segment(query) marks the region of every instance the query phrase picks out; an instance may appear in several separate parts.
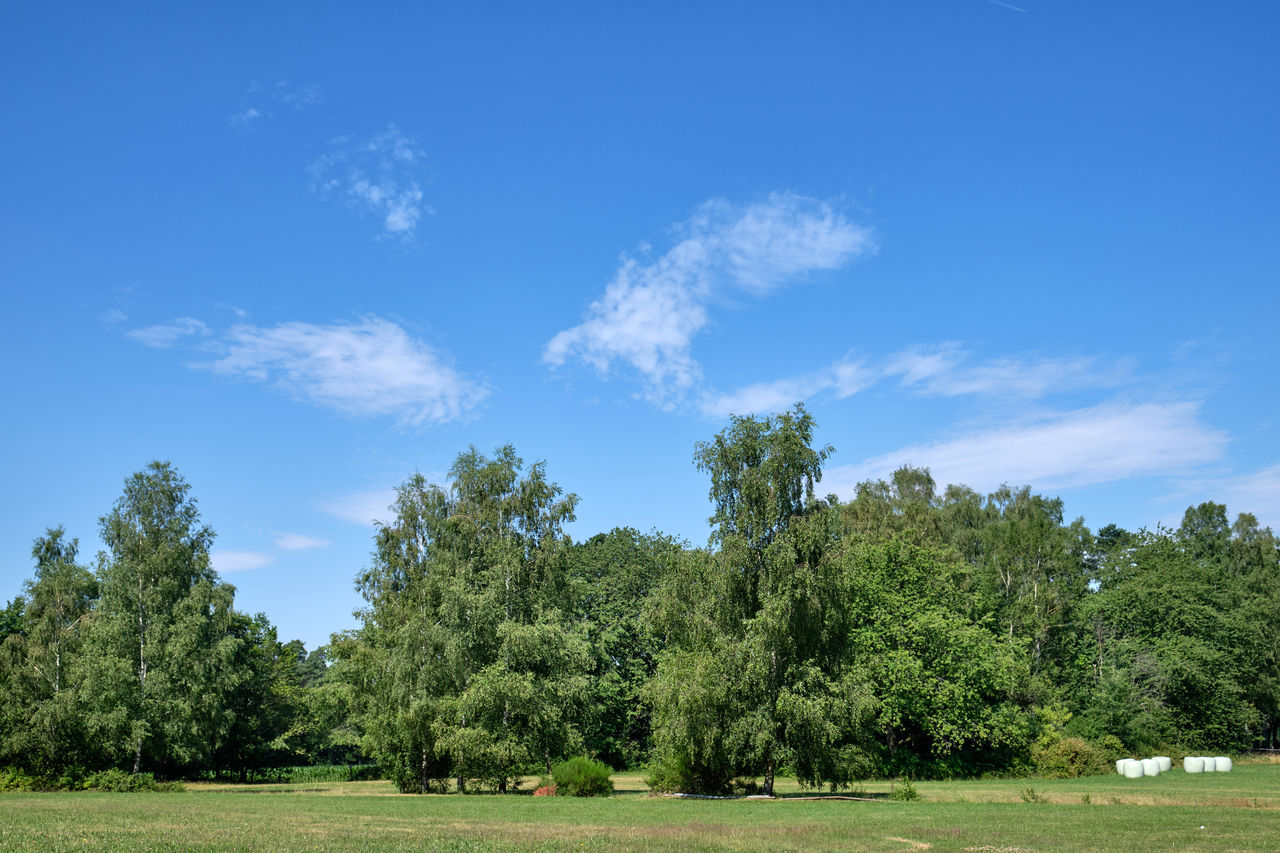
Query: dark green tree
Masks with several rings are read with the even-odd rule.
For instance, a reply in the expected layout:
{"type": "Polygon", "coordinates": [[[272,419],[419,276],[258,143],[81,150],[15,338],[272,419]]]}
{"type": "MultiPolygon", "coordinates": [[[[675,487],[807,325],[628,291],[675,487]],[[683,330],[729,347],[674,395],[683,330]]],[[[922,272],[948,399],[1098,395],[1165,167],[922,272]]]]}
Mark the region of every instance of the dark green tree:
{"type": "Polygon", "coordinates": [[[147,767],[169,773],[206,762],[229,728],[233,715],[226,701],[235,687],[234,662],[244,641],[234,633],[233,588],[218,579],[208,560],[214,532],[202,522],[189,486],[170,463],[156,461],[130,477],[112,511],[100,519],[100,534],[109,551],[99,572],[100,598],[87,638],[78,685],[86,721],[99,746],[115,761],[126,760],[135,773],[147,767]]]}
{"type": "Polygon", "coordinates": [[[865,694],[856,673],[844,667],[849,601],[839,560],[832,559],[840,528],[834,506],[814,493],[831,447],[813,447],[814,420],[800,404],[791,411],[767,418],[735,417],[728,429],[696,448],[695,463],[711,477],[713,555],[689,557],[666,588],[654,625],[668,643],[650,690],[659,758],[672,785],[706,790],[725,787],[731,774],[763,775],[765,794],[772,794],[777,767],[786,762],[809,784],[847,784],[855,768],[856,725],[865,713],[865,694]]]}

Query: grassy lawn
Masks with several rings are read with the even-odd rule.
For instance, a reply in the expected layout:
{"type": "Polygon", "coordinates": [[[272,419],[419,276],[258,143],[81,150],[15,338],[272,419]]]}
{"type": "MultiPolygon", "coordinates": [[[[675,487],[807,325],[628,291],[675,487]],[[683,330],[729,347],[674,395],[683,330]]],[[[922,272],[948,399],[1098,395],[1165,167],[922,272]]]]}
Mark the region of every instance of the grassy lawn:
{"type": "MultiPolygon", "coordinates": [[[[387,782],[244,786],[197,784],[183,794],[0,794],[0,849],[46,853],[70,850],[301,850],[326,851],[437,850],[710,850],[991,851],[1275,851],[1280,849],[1280,765],[1244,765],[1229,774],[1188,775],[1179,770],[1153,779],[1128,780],[1114,776],[1075,780],[1011,780],[916,783],[922,800],[902,803],[886,799],[888,783],[867,783],[863,792],[875,801],[709,801],[648,797],[638,775],[615,775],[620,796],[603,800],[482,795],[403,796],[387,782]]],[[[782,792],[799,793],[792,782],[782,792]]]]}

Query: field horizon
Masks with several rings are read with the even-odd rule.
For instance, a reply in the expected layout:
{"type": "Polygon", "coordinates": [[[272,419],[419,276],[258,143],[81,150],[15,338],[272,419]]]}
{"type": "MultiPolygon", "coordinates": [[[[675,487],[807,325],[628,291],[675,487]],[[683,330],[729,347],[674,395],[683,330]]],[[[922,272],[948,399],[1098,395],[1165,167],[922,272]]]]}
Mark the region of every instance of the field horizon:
{"type": "Polygon", "coordinates": [[[1114,775],[1071,779],[1017,779],[915,782],[920,800],[906,802],[889,799],[892,782],[876,780],[859,787],[866,801],[795,799],[802,791],[793,779],[782,780],[779,799],[692,800],[649,794],[639,773],[616,773],[617,796],[603,799],[537,798],[525,795],[405,795],[387,781],[277,785],[189,784],[184,794],[18,793],[1,795],[5,817],[0,823],[0,849],[46,853],[84,849],[169,850],[459,851],[640,849],[730,851],[839,849],[857,851],[921,850],[994,852],[1167,850],[1226,851],[1274,851],[1280,844],[1280,763],[1242,764],[1231,774],[1193,775],[1177,770],[1154,778],[1129,780],[1114,775]]]}

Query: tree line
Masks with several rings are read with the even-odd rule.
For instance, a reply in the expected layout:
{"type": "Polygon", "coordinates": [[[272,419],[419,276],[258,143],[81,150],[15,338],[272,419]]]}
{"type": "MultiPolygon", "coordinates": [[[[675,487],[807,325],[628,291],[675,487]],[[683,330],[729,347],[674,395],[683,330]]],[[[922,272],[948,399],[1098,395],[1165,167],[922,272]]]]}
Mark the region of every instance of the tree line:
{"type": "Polygon", "coordinates": [[[188,486],[167,462],[135,474],[99,528],[106,549],[92,570],[80,564],[75,543],[56,527],[34,542],[35,576],[0,616],[0,763],[48,775],[73,767],[143,770],[165,775],[240,774],[273,765],[371,759],[404,791],[507,790],[565,757],[587,754],[618,768],[645,766],[653,788],[707,793],[771,788],[777,774],[836,789],[873,776],[961,776],[987,772],[1094,773],[1123,751],[1235,750],[1274,745],[1280,706],[1280,542],[1248,512],[1230,522],[1221,503],[1190,507],[1179,528],[1131,531],[1064,520],[1062,501],[1010,486],[985,495],[959,485],[940,490],[926,469],[903,467],[888,480],[863,482],[846,502],[820,492],[822,466],[833,448],[815,446],[813,417],[800,405],[772,417],[734,417],[727,429],[695,448],[694,463],[710,478],[710,536],[706,547],[622,527],[576,543],[564,532],[579,502],[507,445],[487,456],[473,448],[458,455],[443,486],[414,474],[397,489],[393,519],[377,527],[370,563],[356,576],[359,626],[309,654],[298,642],[281,643],[266,617],[241,614],[208,562],[212,531],[202,525],[188,486]]]}

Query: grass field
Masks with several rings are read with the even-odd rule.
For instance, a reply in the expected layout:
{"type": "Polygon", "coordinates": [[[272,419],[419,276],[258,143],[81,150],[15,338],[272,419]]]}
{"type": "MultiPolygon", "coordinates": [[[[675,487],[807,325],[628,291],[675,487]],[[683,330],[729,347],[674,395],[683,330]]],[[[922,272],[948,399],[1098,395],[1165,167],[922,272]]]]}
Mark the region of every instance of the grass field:
{"type": "MultiPolygon", "coordinates": [[[[752,800],[686,800],[647,796],[639,775],[615,775],[619,796],[601,800],[483,795],[404,796],[386,782],[238,786],[200,783],[179,794],[0,794],[0,850],[52,852],[75,850],[303,850],[307,851],[688,850],[984,851],[991,853],[1043,851],[1280,851],[1280,765],[1243,765],[1230,774],[1188,775],[1179,770],[1151,779],[1127,780],[1117,776],[1070,780],[1011,780],[916,783],[921,799],[910,803],[888,800],[888,783],[868,783],[862,793],[872,801],[752,800]]],[[[800,792],[792,782],[781,787],[784,794],[800,792]]]]}

